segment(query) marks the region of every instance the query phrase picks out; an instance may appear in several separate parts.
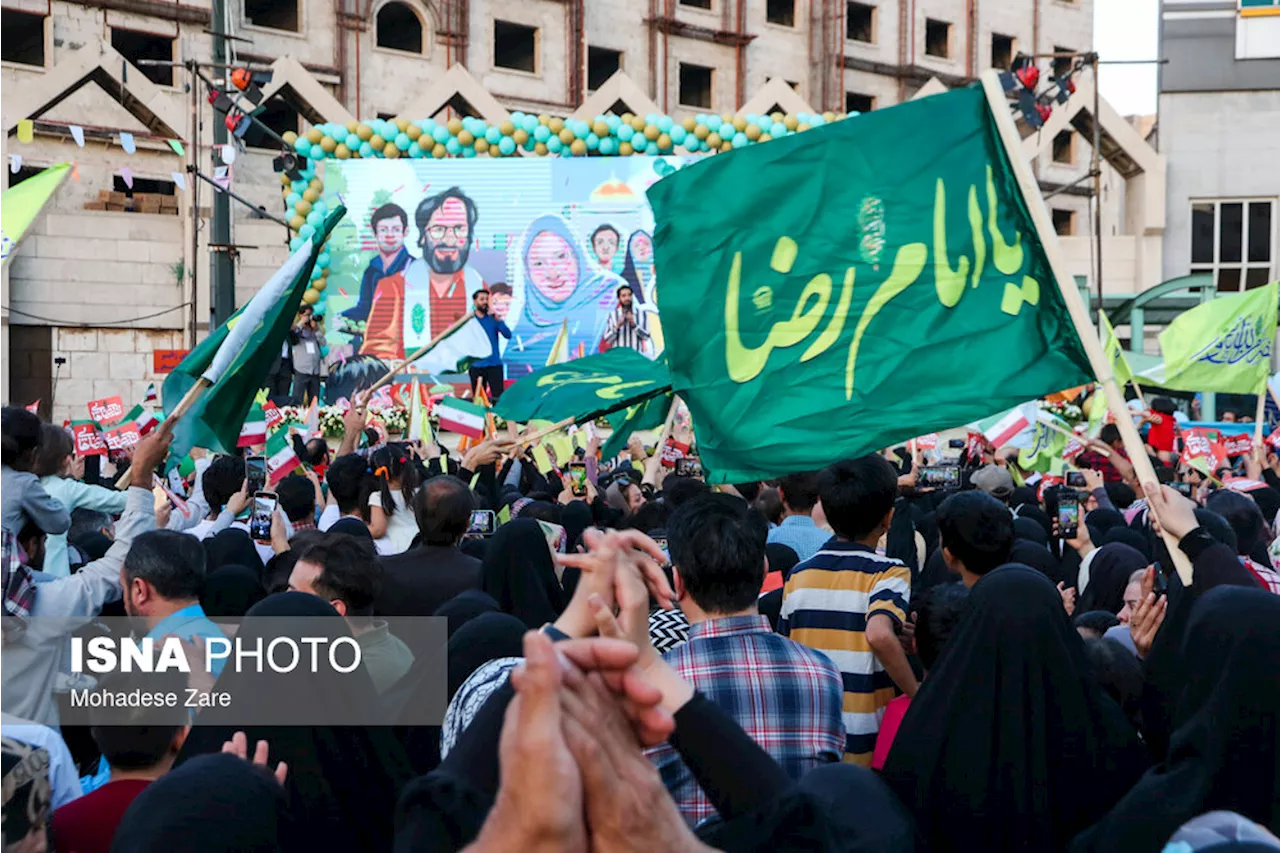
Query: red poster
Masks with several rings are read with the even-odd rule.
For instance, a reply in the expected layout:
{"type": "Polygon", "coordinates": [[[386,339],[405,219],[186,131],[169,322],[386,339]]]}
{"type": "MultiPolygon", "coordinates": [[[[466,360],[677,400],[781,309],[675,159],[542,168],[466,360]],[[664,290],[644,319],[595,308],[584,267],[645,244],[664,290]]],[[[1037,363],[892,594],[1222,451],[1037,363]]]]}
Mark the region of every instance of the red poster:
{"type": "Polygon", "coordinates": [[[1201,428],[1196,428],[1184,431],[1184,449],[1181,460],[1184,464],[1191,465],[1193,460],[1204,459],[1208,461],[1202,467],[1207,467],[1210,472],[1216,471],[1226,465],[1226,451],[1220,440],[1222,435],[1216,430],[1201,428]]]}
{"type": "Polygon", "coordinates": [[[75,451],[78,456],[104,455],[107,451],[107,445],[101,433],[93,422],[74,422],[72,426],[72,432],[75,445],[75,451]]]}
{"type": "Polygon", "coordinates": [[[939,437],[937,433],[931,433],[917,438],[916,443],[917,448],[921,450],[937,450],[939,437]]]}
{"type": "Polygon", "coordinates": [[[186,349],[155,349],[153,353],[153,372],[160,374],[166,374],[172,372],[191,351],[186,349]]]}
{"type": "Polygon", "coordinates": [[[102,425],[110,425],[120,420],[124,415],[122,397],[117,395],[112,397],[91,401],[88,404],[90,418],[102,425]]]}
{"type": "Polygon", "coordinates": [[[1222,440],[1222,444],[1225,450],[1227,457],[1234,457],[1248,455],[1252,450],[1252,436],[1247,432],[1232,436],[1224,436],[1222,440]]]}
{"type": "Polygon", "coordinates": [[[105,432],[104,436],[107,446],[111,450],[120,450],[132,447],[138,444],[142,440],[135,423],[128,423],[116,428],[105,432]]]}

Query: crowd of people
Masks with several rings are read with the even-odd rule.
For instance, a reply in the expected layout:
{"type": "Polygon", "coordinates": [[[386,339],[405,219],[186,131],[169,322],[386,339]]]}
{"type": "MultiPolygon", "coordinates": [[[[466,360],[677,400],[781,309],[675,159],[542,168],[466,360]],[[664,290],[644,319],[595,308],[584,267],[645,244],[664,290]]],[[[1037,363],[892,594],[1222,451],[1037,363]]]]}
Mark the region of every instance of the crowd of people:
{"type": "MultiPolygon", "coordinates": [[[[1235,463],[1254,489],[1215,488],[1225,475],[1181,466],[1164,436],[1174,419],[1163,404],[1145,419],[1158,482],[1138,482],[1113,426],[1078,459],[1084,486],[1070,489],[1018,468],[1016,453],[979,443],[961,453],[955,487],[923,486],[919,461],[904,447],[762,482],[715,486],[674,470],[675,452],[635,437],[618,459],[602,459],[597,438],[545,475],[515,428],[455,456],[437,442],[385,442],[357,404],[346,411],[341,443],[298,442],[299,470],[276,483],[269,532],[255,526],[246,456],[195,452],[178,462],[169,493],[153,492],[151,472],[164,472],[169,440],[158,430],[131,450],[132,486],[114,489],[115,471],[84,468],[64,430],[19,407],[3,408],[3,829],[5,850],[108,851],[698,851],[1124,851],[1280,850],[1280,461],[1259,449],[1235,463]],[[311,619],[360,646],[360,667],[347,679],[222,669],[206,673],[114,673],[89,686],[102,691],[168,683],[256,698],[284,687],[300,714],[348,710],[376,696],[378,725],[242,725],[216,707],[175,719],[141,707],[125,718],[62,726],[67,692],[85,684],[64,665],[69,636],[112,614],[128,616],[135,635],[201,644],[217,637],[261,638],[266,616],[311,619]],[[447,709],[440,725],[421,725],[414,714],[433,687],[421,636],[399,636],[427,615],[447,619],[447,709]],[[568,474],[568,462],[585,462],[584,489],[568,474]],[[1190,584],[1177,570],[1174,553],[1191,565],[1190,584]]],[[[697,447],[691,431],[672,444],[697,447]]]]}

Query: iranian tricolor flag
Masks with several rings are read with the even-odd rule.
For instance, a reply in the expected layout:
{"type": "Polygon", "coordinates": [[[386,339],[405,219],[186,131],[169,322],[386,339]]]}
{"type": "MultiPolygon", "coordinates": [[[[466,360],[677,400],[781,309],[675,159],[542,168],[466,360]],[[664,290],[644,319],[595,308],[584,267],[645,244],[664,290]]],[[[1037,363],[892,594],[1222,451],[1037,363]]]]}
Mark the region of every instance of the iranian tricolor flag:
{"type": "Polygon", "coordinates": [[[478,405],[455,397],[445,397],[437,404],[436,411],[439,418],[439,429],[474,438],[484,437],[486,409],[478,405]]]}
{"type": "Polygon", "coordinates": [[[273,487],[292,472],[301,462],[294,451],[293,444],[289,437],[287,429],[279,429],[272,433],[266,441],[266,451],[267,479],[269,484],[273,487]]]}
{"type": "Polygon", "coordinates": [[[139,404],[127,413],[119,426],[131,423],[135,425],[140,436],[148,435],[161,421],[150,411],[139,404]]]}
{"type": "Polygon", "coordinates": [[[237,447],[246,447],[264,443],[267,439],[267,417],[261,405],[255,401],[250,407],[246,415],[244,423],[241,427],[237,447]]]}
{"type": "Polygon", "coordinates": [[[998,448],[1006,444],[1035,421],[1037,404],[1033,402],[1015,407],[1007,411],[977,422],[976,426],[990,443],[998,448]]]}

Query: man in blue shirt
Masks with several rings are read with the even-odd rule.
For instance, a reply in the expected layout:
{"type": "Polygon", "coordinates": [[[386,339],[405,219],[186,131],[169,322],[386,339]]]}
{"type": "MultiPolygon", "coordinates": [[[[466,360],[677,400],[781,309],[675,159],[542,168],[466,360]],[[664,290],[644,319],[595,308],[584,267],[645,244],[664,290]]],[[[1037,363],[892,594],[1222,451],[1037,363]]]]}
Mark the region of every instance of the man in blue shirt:
{"type": "MultiPolygon", "coordinates": [[[[224,639],[225,635],[205,614],[199,602],[199,594],[204,582],[206,567],[204,548],[199,540],[183,533],[165,530],[145,532],[135,539],[121,569],[121,585],[125,611],[135,622],[139,631],[145,630],[145,636],[160,642],[166,635],[173,635],[193,643],[197,637],[207,641],[212,638],[224,639]]],[[[223,659],[215,659],[212,669],[215,677],[221,672],[223,659]]]]}
{"type": "Polygon", "coordinates": [[[786,475],[779,482],[779,496],[783,504],[783,518],[779,526],[769,531],[767,542],[783,544],[793,549],[801,562],[810,559],[831,537],[830,533],[818,527],[811,517],[818,498],[817,477],[813,472],[786,475]]]}
{"type": "Polygon", "coordinates": [[[474,389],[479,381],[486,386],[490,402],[496,402],[503,392],[505,383],[504,368],[499,348],[499,335],[509,339],[513,336],[506,323],[489,314],[489,290],[479,289],[472,293],[474,315],[487,334],[492,348],[490,355],[471,364],[469,368],[470,383],[474,389]]]}

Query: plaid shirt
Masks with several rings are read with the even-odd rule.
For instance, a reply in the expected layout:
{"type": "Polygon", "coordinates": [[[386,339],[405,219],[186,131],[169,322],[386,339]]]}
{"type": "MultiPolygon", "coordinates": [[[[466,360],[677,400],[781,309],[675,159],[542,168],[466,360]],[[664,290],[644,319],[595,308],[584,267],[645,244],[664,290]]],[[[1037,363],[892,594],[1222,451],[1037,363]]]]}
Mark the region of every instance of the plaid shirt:
{"type": "MultiPolygon", "coordinates": [[[[794,780],[821,763],[840,761],[846,745],[842,715],[842,680],[838,668],[824,655],[773,633],[765,615],[747,615],[711,619],[692,626],[686,643],[665,654],[664,659],[685,679],[730,715],[794,780]]],[[[665,744],[646,750],[685,819],[693,826],[717,812],[673,746],[665,744]]]]}

